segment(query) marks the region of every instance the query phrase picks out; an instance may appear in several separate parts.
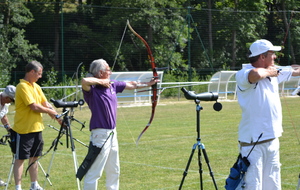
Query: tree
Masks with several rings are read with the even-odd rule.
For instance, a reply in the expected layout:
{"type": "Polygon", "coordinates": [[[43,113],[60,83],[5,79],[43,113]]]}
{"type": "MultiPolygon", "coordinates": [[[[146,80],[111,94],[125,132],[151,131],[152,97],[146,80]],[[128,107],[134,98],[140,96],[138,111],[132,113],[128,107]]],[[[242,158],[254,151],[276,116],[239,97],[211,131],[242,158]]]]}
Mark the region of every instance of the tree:
{"type": "Polygon", "coordinates": [[[41,53],[39,50],[37,45],[32,45],[29,41],[25,39],[25,31],[23,28],[33,20],[32,15],[28,9],[24,5],[21,0],[17,0],[13,1],[6,0],[0,4],[0,53],[0,69],[2,73],[0,76],[0,86],[6,86],[10,82],[11,76],[11,70],[18,65],[23,65],[29,61],[41,57],[41,53]]]}
{"type": "MultiPolygon", "coordinates": [[[[158,67],[167,67],[171,68],[170,72],[177,75],[182,75],[182,70],[187,71],[187,63],[185,57],[185,49],[187,45],[188,28],[188,24],[186,20],[186,10],[183,6],[186,1],[182,0],[160,0],[128,1],[116,0],[111,2],[111,6],[128,7],[125,13],[115,9],[111,9],[109,13],[104,17],[105,21],[114,20],[112,24],[114,26],[121,25],[125,25],[126,20],[129,19],[132,26],[149,44],[153,53],[158,67]]],[[[130,70],[135,68],[139,70],[148,70],[149,68],[146,49],[142,43],[130,32],[126,34],[123,45],[124,49],[121,53],[121,59],[117,60],[119,65],[123,66],[126,64],[131,67],[126,67],[130,70]],[[131,54],[130,58],[125,55],[131,54]]]]}
{"type": "Polygon", "coordinates": [[[247,51],[248,53],[249,44],[256,40],[261,38],[266,35],[267,31],[266,24],[266,16],[268,13],[265,2],[260,1],[256,0],[251,1],[245,0],[226,0],[224,1],[217,1],[215,7],[217,9],[214,17],[213,24],[216,28],[214,34],[214,44],[218,44],[218,48],[214,48],[214,62],[218,63],[213,66],[224,68],[225,65],[233,69],[239,68],[241,64],[247,61],[246,56],[247,51]]]}
{"type": "MultiPolygon", "coordinates": [[[[186,69],[186,61],[183,57],[185,52],[183,51],[186,46],[187,38],[187,24],[182,12],[186,10],[180,7],[182,3],[180,0],[174,1],[163,1],[159,0],[153,1],[125,1],[115,0],[113,1],[90,1],[94,6],[82,5],[81,12],[81,18],[79,19],[77,14],[67,16],[73,21],[65,27],[66,36],[71,37],[65,39],[73,52],[85,62],[89,58],[89,64],[92,57],[100,56],[108,61],[112,65],[115,59],[122,35],[126,26],[127,18],[132,26],[149,44],[152,50],[158,67],[166,67],[177,68],[172,72],[180,72],[180,69],[186,69]]],[[[114,71],[133,71],[146,70],[150,69],[146,49],[139,39],[136,38],[127,28],[120,52],[117,57],[114,71]]]]}

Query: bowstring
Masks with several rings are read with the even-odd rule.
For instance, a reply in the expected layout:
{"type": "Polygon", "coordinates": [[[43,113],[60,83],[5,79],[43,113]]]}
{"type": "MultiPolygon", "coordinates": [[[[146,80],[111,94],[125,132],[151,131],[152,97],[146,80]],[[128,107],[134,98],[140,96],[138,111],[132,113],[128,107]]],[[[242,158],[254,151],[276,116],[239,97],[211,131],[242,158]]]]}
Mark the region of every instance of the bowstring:
{"type": "MultiPolygon", "coordinates": [[[[121,111],[117,112],[121,114],[119,115],[121,115],[123,120],[125,121],[125,125],[127,129],[128,129],[132,139],[134,143],[136,142],[131,130],[130,129],[129,124],[128,126],[127,120],[126,120],[123,112],[121,111]]],[[[119,109],[120,111],[120,108],[119,109]]]]}
{"type": "MultiPolygon", "coordinates": [[[[300,143],[300,139],[297,129],[296,129],[294,121],[292,116],[287,102],[284,93],[283,95],[283,99],[285,104],[288,111],[288,112],[290,119],[292,125],[294,129],[299,145],[300,143]]],[[[284,38],[282,45],[283,47],[285,43],[290,29],[291,21],[292,23],[293,13],[290,18],[288,23],[287,24],[287,28],[285,33],[284,38]]],[[[278,65],[280,65],[280,59],[278,59],[278,65]]]]}
{"type": "MultiPolygon", "coordinates": [[[[125,26],[121,40],[118,48],[116,54],[113,64],[111,68],[112,72],[114,69],[114,67],[116,63],[117,59],[119,55],[119,54],[122,44],[123,41],[127,30],[127,24],[125,24],[125,26]]],[[[119,115],[121,115],[123,120],[125,121],[125,125],[126,127],[129,131],[133,141],[135,144],[135,140],[131,130],[130,129],[128,125],[127,120],[126,120],[124,115],[122,111],[119,109],[121,111],[117,112],[121,114],[119,115]]]]}
{"type": "Polygon", "coordinates": [[[124,39],[127,28],[127,24],[126,24],[124,29],[122,37],[117,51],[113,64],[111,68],[112,72],[113,71],[116,61],[119,55],[120,50],[123,40],[124,39]]]}

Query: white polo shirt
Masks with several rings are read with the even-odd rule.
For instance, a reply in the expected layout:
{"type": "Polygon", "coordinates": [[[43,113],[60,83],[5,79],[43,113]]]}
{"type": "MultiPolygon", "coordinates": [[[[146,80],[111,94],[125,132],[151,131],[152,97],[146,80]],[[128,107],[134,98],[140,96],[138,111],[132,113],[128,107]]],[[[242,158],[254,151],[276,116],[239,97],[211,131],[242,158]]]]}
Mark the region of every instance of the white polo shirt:
{"type": "Polygon", "coordinates": [[[252,84],[248,81],[248,75],[250,71],[255,68],[250,64],[244,64],[242,69],[236,73],[237,93],[238,101],[242,110],[242,117],[239,126],[238,140],[241,142],[251,143],[256,141],[261,133],[263,134],[260,140],[261,141],[279,137],[281,136],[283,131],[282,126],[282,109],[278,90],[279,88],[278,84],[284,81],[290,80],[292,73],[291,67],[285,67],[280,73],[278,77],[269,77],[261,80],[256,83],[252,84]]]}
{"type": "MultiPolygon", "coordinates": [[[[0,119],[2,119],[8,112],[8,108],[10,105],[10,103],[6,104],[5,103],[2,107],[1,101],[1,97],[0,99],[0,119]]],[[[3,92],[0,93],[1,95],[2,93],[3,92]]]]}

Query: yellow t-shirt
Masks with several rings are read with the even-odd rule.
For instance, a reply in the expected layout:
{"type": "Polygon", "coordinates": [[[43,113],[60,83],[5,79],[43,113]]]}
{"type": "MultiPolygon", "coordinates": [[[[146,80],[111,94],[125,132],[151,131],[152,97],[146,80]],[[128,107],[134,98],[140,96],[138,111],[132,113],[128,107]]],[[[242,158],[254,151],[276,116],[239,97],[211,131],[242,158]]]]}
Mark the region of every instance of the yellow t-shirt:
{"type": "Polygon", "coordinates": [[[24,134],[43,131],[44,127],[44,126],[42,118],[42,113],[36,112],[32,110],[31,110],[29,105],[33,103],[39,104],[41,105],[42,103],[47,101],[47,100],[41,88],[38,84],[34,83],[32,85],[27,81],[23,79],[20,79],[20,83],[16,86],[15,101],[15,113],[13,130],[20,134],[24,134]]]}

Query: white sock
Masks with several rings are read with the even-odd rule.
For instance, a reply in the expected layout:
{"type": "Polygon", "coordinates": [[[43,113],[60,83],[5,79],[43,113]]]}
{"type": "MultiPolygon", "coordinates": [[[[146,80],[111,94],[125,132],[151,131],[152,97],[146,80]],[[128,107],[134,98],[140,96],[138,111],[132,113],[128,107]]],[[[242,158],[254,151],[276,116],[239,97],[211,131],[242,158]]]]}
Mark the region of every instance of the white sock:
{"type": "Polygon", "coordinates": [[[32,182],[31,183],[31,187],[34,188],[38,185],[38,182],[36,181],[32,182]]]}
{"type": "Polygon", "coordinates": [[[21,185],[16,185],[15,188],[17,190],[22,190],[21,185]]]}

